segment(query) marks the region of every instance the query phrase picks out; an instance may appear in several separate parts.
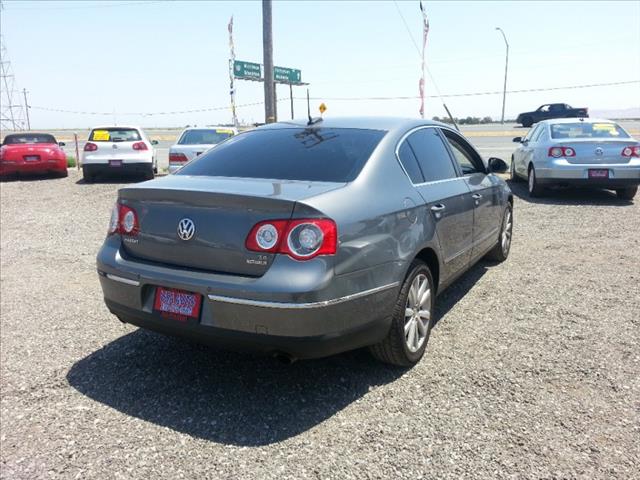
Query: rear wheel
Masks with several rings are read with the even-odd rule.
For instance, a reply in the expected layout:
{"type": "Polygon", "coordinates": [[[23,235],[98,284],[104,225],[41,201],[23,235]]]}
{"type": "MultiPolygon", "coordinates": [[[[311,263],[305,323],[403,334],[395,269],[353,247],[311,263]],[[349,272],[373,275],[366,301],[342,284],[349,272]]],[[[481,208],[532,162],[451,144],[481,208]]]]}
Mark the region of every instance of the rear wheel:
{"type": "Polygon", "coordinates": [[[543,187],[538,183],[535,172],[535,168],[532,166],[530,166],[528,174],[528,191],[530,197],[538,197],[542,196],[543,192],[543,187]]]}
{"type": "Polygon", "coordinates": [[[505,261],[509,254],[511,243],[513,227],[513,210],[511,204],[508,203],[503,216],[503,220],[499,238],[498,241],[492,250],[490,250],[486,256],[487,259],[499,262],[505,261]]]}
{"type": "Polygon", "coordinates": [[[89,169],[85,167],[83,167],[83,179],[85,183],[93,183],[95,180],[95,175],[89,171],[89,169]]]}
{"type": "Polygon", "coordinates": [[[514,158],[512,155],[511,159],[510,168],[510,180],[513,182],[520,182],[521,180],[519,176],[516,174],[514,158]]]}
{"type": "Polygon", "coordinates": [[[635,187],[629,187],[620,189],[616,189],[616,193],[618,197],[619,198],[625,200],[633,200],[638,190],[638,186],[633,186],[635,187]]]}
{"type": "Polygon", "coordinates": [[[433,314],[435,302],[435,289],[432,275],[427,265],[419,260],[414,260],[399,293],[397,302],[393,312],[392,323],[386,338],[378,344],[371,346],[370,350],[374,357],[383,362],[398,366],[409,367],[415,365],[422,357],[426,348],[433,322],[433,314]]]}
{"type": "Polygon", "coordinates": [[[154,177],[154,168],[152,164],[145,169],[144,175],[144,179],[147,180],[152,180],[154,177]]]}
{"type": "Polygon", "coordinates": [[[68,170],[66,169],[62,170],[61,170],[57,172],[56,171],[56,176],[62,178],[64,178],[68,176],[68,170]]]}

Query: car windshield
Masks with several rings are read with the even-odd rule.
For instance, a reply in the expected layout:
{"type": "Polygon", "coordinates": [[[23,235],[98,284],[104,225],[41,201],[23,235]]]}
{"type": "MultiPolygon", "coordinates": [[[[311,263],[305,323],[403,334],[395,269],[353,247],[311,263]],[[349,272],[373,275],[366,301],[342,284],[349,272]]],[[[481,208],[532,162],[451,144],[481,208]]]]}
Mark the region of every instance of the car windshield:
{"type": "Polygon", "coordinates": [[[618,125],[611,122],[592,123],[582,122],[574,123],[563,123],[551,125],[551,137],[554,139],[568,139],[591,138],[629,138],[629,135],[618,125]]]}
{"type": "Polygon", "coordinates": [[[230,137],[233,136],[233,131],[226,129],[193,129],[185,131],[178,142],[181,145],[198,145],[196,144],[212,145],[217,144],[230,137]]]}
{"type": "Polygon", "coordinates": [[[312,128],[293,128],[259,129],[240,134],[230,139],[184,166],[177,175],[194,175],[330,182],[347,182],[355,179],[373,151],[386,132],[380,130],[310,127],[312,128]]]}
{"type": "Polygon", "coordinates": [[[89,137],[89,141],[96,142],[116,142],[137,141],[141,140],[140,132],[136,129],[130,128],[97,128],[92,131],[89,137]]]}
{"type": "Polygon", "coordinates": [[[32,144],[57,144],[56,139],[52,135],[48,134],[38,134],[27,133],[23,134],[15,134],[7,135],[4,140],[2,144],[5,145],[32,144]]]}

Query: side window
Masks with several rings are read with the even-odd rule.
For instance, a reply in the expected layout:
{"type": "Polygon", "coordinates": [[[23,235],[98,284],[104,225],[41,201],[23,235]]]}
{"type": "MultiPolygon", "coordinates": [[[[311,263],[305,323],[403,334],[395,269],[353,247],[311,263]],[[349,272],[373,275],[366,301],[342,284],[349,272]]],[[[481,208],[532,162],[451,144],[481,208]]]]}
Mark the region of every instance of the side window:
{"type": "Polygon", "coordinates": [[[436,128],[423,128],[411,134],[407,139],[417,158],[420,167],[426,182],[455,178],[457,175],[452,160],[446,147],[436,128]]]}
{"type": "Polygon", "coordinates": [[[531,141],[533,142],[537,142],[541,140],[542,140],[544,132],[545,132],[545,128],[543,125],[539,125],[536,129],[536,130],[535,134],[531,137],[531,141]]]}
{"type": "Polygon", "coordinates": [[[529,131],[524,140],[525,141],[531,141],[535,134],[536,135],[537,134],[539,129],[540,129],[540,125],[537,125],[529,131]]]}
{"type": "Polygon", "coordinates": [[[424,178],[418,164],[418,161],[412,149],[406,140],[404,140],[398,151],[398,156],[400,161],[412,182],[412,183],[416,184],[424,182],[424,178]]]}
{"type": "Polygon", "coordinates": [[[475,150],[462,138],[452,132],[443,129],[442,131],[450,146],[454,154],[454,157],[464,175],[483,172],[484,174],[485,170],[482,160],[475,150]]]}

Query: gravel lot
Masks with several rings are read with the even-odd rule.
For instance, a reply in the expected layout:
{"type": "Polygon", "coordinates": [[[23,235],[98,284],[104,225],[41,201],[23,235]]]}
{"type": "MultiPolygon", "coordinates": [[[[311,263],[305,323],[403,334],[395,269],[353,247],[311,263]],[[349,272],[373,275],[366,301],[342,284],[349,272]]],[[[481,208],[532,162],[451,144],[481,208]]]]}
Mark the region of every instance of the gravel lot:
{"type": "Polygon", "coordinates": [[[285,367],[274,360],[218,351],[122,325],[103,306],[94,260],[102,239],[119,184],[83,185],[74,170],[69,178],[13,181],[1,183],[1,465],[3,478],[249,478],[640,478],[640,198],[629,204],[604,191],[562,191],[532,203],[526,196],[523,184],[514,184],[516,229],[510,259],[502,265],[479,263],[439,299],[439,317],[424,360],[412,370],[398,370],[374,362],[365,350],[285,367]]]}

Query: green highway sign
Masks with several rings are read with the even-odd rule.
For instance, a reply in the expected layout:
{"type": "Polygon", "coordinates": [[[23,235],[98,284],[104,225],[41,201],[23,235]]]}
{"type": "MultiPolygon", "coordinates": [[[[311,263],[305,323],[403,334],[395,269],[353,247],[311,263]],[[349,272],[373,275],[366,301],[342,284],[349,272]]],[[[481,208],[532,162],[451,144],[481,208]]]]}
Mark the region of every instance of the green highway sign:
{"type": "MultiPolygon", "coordinates": [[[[234,77],[239,79],[259,81],[264,81],[262,64],[236,60],[234,62],[234,77]]],[[[277,83],[297,85],[304,85],[301,79],[301,70],[289,68],[274,66],[274,81],[277,83]]]]}
{"type": "Polygon", "coordinates": [[[234,75],[236,78],[256,80],[262,80],[261,65],[256,63],[234,60],[234,75]]]}
{"type": "Polygon", "coordinates": [[[276,82],[290,84],[296,84],[301,83],[301,70],[274,66],[274,79],[276,82]]]}

